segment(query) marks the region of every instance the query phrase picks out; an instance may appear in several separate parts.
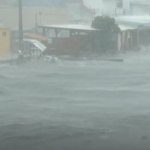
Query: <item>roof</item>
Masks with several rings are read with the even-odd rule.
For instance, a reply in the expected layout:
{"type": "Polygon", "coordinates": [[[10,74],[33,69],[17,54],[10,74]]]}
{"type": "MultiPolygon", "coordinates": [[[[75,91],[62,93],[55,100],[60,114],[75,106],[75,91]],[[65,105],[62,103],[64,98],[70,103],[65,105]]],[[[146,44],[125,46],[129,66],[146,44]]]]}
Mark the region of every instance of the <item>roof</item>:
{"type": "Polygon", "coordinates": [[[121,31],[129,30],[133,30],[136,29],[136,28],[128,26],[122,25],[118,25],[121,31]]]}
{"type": "Polygon", "coordinates": [[[28,38],[36,39],[40,41],[46,41],[48,39],[46,37],[39,35],[31,33],[25,33],[24,36],[28,38]]]}
{"type": "Polygon", "coordinates": [[[69,30],[73,30],[78,31],[76,30],[81,31],[95,31],[99,29],[95,29],[89,26],[85,25],[81,25],[77,24],[78,25],[74,24],[67,24],[65,25],[41,25],[37,27],[42,28],[56,29],[69,30]]]}
{"type": "Polygon", "coordinates": [[[116,22],[129,23],[127,24],[139,26],[140,25],[150,24],[150,17],[148,16],[125,16],[121,17],[117,17],[116,19],[116,22]]]}

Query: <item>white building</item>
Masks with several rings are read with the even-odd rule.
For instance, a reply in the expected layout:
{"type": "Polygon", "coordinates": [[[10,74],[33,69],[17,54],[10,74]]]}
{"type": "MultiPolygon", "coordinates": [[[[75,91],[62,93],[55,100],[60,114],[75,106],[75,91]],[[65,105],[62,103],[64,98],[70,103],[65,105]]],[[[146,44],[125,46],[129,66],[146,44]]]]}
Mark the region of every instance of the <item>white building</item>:
{"type": "Polygon", "coordinates": [[[130,9],[129,0],[102,0],[102,14],[111,16],[115,16],[122,15],[126,14],[129,9],[130,9]]]}
{"type": "Polygon", "coordinates": [[[135,0],[130,3],[131,9],[131,14],[134,15],[150,15],[150,1],[148,0],[142,1],[144,0],[137,1],[135,0]]]}

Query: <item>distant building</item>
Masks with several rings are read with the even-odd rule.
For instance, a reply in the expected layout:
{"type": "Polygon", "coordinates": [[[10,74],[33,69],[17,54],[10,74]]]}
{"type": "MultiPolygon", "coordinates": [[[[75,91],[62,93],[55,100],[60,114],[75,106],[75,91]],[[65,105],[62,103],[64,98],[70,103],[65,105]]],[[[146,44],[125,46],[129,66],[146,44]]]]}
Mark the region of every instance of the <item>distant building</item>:
{"type": "Polygon", "coordinates": [[[104,15],[115,16],[124,15],[128,13],[130,8],[129,1],[130,0],[102,0],[102,14],[104,15]]]}
{"type": "MultiPolygon", "coordinates": [[[[36,25],[41,24],[67,24],[68,22],[68,10],[65,8],[59,8],[41,7],[33,7],[35,8],[27,7],[23,7],[23,27],[27,29],[35,29],[36,25]]],[[[14,29],[18,30],[18,8],[16,7],[1,7],[0,12],[0,23],[1,21],[3,25],[9,27],[13,30],[14,29]]]]}
{"type": "Polygon", "coordinates": [[[132,49],[139,50],[141,46],[148,47],[149,47],[150,39],[149,40],[150,34],[150,18],[147,16],[121,16],[116,18],[116,21],[119,26],[121,30],[121,33],[119,33],[118,40],[118,44],[119,50],[124,50],[122,51],[130,50],[134,50],[132,49]]]}
{"type": "Polygon", "coordinates": [[[69,17],[70,23],[82,23],[91,24],[92,21],[95,15],[95,13],[93,9],[89,8],[84,4],[83,0],[61,0],[61,2],[62,6],[68,8],[69,12],[69,17]]]}
{"type": "Polygon", "coordinates": [[[150,1],[132,1],[130,4],[131,10],[131,14],[134,15],[150,15],[150,1]]]}
{"type": "Polygon", "coordinates": [[[51,42],[50,48],[54,50],[49,51],[49,55],[72,55],[78,57],[79,57],[80,52],[84,51],[85,49],[86,51],[91,50],[89,51],[93,50],[93,38],[91,41],[91,33],[95,33],[94,36],[98,31],[98,29],[95,29],[88,25],[71,24],[63,25],[47,25],[49,24],[43,26],[39,26],[40,30],[41,28],[43,32],[43,36],[47,35],[48,32],[55,32],[55,36],[51,37],[50,36],[51,42]],[[58,35],[60,34],[59,33],[65,30],[69,33],[68,36],[63,37],[58,35]]]}
{"type": "MultiPolygon", "coordinates": [[[[33,29],[39,24],[43,24],[47,23],[52,24],[64,24],[68,23],[68,12],[67,8],[61,7],[61,0],[22,0],[23,10],[23,27],[29,29],[33,29]]],[[[18,0],[0,0],[0,8],[1,6],[0,13],[0,25],[2,24],[11,28],[12,29],[17,29],[18,27],[18,0]]]]}

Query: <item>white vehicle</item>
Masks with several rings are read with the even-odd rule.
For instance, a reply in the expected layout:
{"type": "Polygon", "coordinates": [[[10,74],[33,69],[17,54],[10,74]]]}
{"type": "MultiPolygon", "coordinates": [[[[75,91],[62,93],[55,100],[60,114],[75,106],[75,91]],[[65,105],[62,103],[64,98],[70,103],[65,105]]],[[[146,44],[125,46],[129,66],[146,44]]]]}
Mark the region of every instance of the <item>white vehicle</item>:
{"type": "Polygon", "coordinates": [[[54,56],[52,56],[46,55],[45,57],[44,55],[44,60],[47,61],[49,61],[53,63],[60,63],[60,59],[54,56]]]}

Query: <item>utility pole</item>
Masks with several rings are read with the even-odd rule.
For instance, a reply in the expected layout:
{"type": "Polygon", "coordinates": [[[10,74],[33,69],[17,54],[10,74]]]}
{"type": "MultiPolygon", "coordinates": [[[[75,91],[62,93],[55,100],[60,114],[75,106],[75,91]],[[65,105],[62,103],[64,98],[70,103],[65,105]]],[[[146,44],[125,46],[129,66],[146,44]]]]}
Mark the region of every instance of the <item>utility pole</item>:
{"type": "Polygon", "coordinates": [[[18,8],[19,12],[18,10],[19,16],[19,50],[22,50],[23,36],[23,29],[22,16],[22,0],[18,0],[18,4],[19,10],[18,8]]]}

